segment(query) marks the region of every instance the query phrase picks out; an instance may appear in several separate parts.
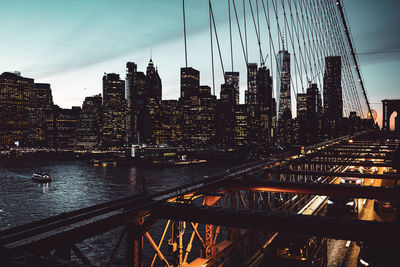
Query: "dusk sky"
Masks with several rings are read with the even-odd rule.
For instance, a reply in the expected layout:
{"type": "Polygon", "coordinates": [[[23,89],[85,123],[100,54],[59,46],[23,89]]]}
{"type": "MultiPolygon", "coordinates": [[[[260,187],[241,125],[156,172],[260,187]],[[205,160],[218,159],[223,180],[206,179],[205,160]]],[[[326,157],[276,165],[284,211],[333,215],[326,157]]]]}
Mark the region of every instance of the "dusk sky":
{"type": "MultiPolygon", "coordinates": [[[[80,106],[86,96],[102,93],[102,77],[104,72],[120,74],[121,78],[125,80],[125,65],[127,61],[133,61],[138,64],[138,69],[144,72],[149,60],[151,50],[153,61],[157,65],[163,85],[163,99],[177,99],[179,95],[179,79],[180,67],[184,66],[182,11],[180,0],[153,0],[149,1],[129,0],[73,0],[65,1],[43,0],[15,0],[3,1],[0,11],[2,40],[0,44],[0,72],[11,71],[21,71],[22,76],[34,78],[36,82],[50,83],[52,87],[54,102],[62,107],[80,106]]],[[[398,15],[400,8],[400,0],[353,0],[344,2],[355,46],[358,53],[367,92],[373,108],[380,112],[382,99],[400,98],[399,82],[400,56],[400,19],[398,15]]],[[[201,71],[201,84],[212,85],[211,78],[208,7],[208,1],[186,0],[188,47],[188,64],[201,71]]],[[[230,71],[228,28],[226,1],[212,1],[221,45],[227,51],[223,54],[225,70],[230,71]]],[[[238,37],[236,33],[234,65],[236,70],[241,71],[240,84],[240,98],[243,103],[246,86],[246,77],[245,66],[238,37]]],[[[249,62],[256,62],[258,57],[257,46],[254,37],[249,36],[249,62]]],[[[219,61],[216,60],[216,92],[218,96],[222,77],[219,61]]],[[[251,16],[248,16],[249,30],[251,16]]],[[[238,5],[243,1],[235,0],[238,5]]]]}

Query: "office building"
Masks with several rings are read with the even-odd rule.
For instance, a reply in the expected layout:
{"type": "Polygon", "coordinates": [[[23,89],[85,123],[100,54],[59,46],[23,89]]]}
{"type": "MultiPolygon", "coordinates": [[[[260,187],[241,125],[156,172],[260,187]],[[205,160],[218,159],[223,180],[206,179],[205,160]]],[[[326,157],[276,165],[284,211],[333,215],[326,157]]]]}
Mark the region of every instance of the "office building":
{"type": "Polygon", "coordinates": [[[119,150],[123,148],[126,135],[125,136],[126,113],[125,90],[125,82],[121,80],[119,75],[114,73],[112,73],[103,75],[103,114],[102,137],[102,146],[104,149],[115,150],[119,150]]]}
{"type": "Polygon", "coordinates": [[[102,99],[101,95],[94,95],[96,96],[86,97],[83,103],[82,108],[78,122],[76,133],[76,147],[80,149],[86,149],[91,150],[100,148],[102,121],[102,99]]]}
{"type": "Polygon", "coordinates": [[[22,77],[19,73],[15,73],[5,72],[0,75],[0,147],[21,146],[28,146],[29,130],[29,119],[30,103],[34,85],[34,80],[29,78],[22,77]]]}

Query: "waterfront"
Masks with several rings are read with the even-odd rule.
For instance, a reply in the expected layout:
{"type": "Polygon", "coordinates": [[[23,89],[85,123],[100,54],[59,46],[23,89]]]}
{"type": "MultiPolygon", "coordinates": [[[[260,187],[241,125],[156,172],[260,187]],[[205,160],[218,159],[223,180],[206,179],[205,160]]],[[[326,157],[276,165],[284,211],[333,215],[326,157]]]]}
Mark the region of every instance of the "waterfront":
{"type": "MultiPolygon", "coordinates": [[[[148,166],[120,166],[96,167],[85,161],[27,161],[4,165],[0,169],[0,230],[6,229],[55,215],[130,195],[142,191],[144,181],[147,192],[160,191],[187,183],[201,179],[203,176],[213,174],[225,170],[229,165],[198,164],[164,168],[148,166]],[[36,171],[45,171],[51,174],[52,182],[48,184],[37,184],[31,180],[32,173],[36,171]]],[[[94,264],[101,266],[105,264],[121,229],[116,229],[103,235],[92,238],[80,244],[81,248],[89,258],[92,258],[94,264]]],[[[126,249],[122,246],[120,250],[122,259],[126,249]]],[[[144,255],[147,259],[153,255],[144,255]]],[[[123,266],[123,258],[119,263],[123,266]]]]}

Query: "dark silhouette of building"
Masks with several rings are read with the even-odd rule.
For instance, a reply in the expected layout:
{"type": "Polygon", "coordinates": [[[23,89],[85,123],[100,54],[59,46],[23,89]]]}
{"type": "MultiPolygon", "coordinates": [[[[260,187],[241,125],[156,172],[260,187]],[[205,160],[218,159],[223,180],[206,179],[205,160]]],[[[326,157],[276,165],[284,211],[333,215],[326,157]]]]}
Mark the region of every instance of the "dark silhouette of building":
{"type": "Polygon", "coordinates": [[[238,105],[239,103],[239,72],[225,72],[225,83],[221,85],[221,90],[220,97],[223,101],[227,101],[233,105],[238,105]]]}
{"type": "Polygon", "coordinates": [[[257,64],[255,63],[249,63],[247,66],[247,89],[245,92],[245,103],[251,105],[256,105],[257,103],[257,64]]]}
{"type": "Polygon", "coordinates": [[[259,125],[255,125],[257,131],[256,140],[258,144],[267,144],[271,142],[273,125],[272,123],[275,110],[275,102],[272,96],[272,78],[270,75],[270,71],[265,66],[258,68],[257,75],[257,94],[256,94],[258,106],[257,111],[257,119],[254,121],[259,125]]]}
{"type": "Polygon", "coordinates": [[[76,142],[76,132],[80,115],[81,109],[80,107],[73,107],[70,109],[63,109],[56,105],[54,105],[51,114],[46,119],[46,136],[47,146],[51,148],[62,149],[74,149],[76,142]]]}
{"type": "Polygon", "coordinates": [[[113,73],[103,75],[103,115],[102,138],[102,147],[106,149],[114,150],[118,150],[123,148],[125,139],[126,109],[125,94],[125,82],[122,80],[120,80],[120,75],[113,73]]]}
{"type": "Polygon", "coordinates": [[[277,111],[278,125],[282,118],[285,111],[291,116],[291,102],[290,79],[290,53],[285,50],[280,50],[277,56],[277,88],[276,92],[277,104],[277,111]]]}
{"type": "Polygon", "coordinates": [[[181,68],[181,97],[179,100],[179,106],[182,112],[182,118],[181,122],[182,128],[182,143],[184,146],[197,147],[201,147],[213,145],[215,141],[216,130],[215,123],[216,97],[211,95],[211,90],[209,86],[199,86],[200,74],[197,70],[190,68],[181,68]]]}
{"type": "Polygon", "coordinates": [[[319,142],[322,138],[322,103],[320,93],[318,89],[317,84],[310,84],[305,94],[303,93],[297,93],[297,113],[296,128],[294,132],[296,133],[296,144],[306,145],[313,144],[319,142]]]}
{"type": "Polygon", "coordinates": [[[248,109],[248,105],[246,104],[239,104],[241,105],[236,105],[234,109],[235,114],[234,129],[234,136],[235,146],[236,148],[247,147],[249,143],[249,126],[248,109]]]}
{"type": "Polygon", "coordinates": [[[325,137],[330,138],[335,137],[340,135],[341,121],[343,114],[343,102],[342,98],[341,75],[341,56],[330,56],[325,58],[325,69],[323,81],[324,85],[323,91],[324,105],[324,121],[325,137]]]}
{"type": "Polygon", "coordinates": [[[91,150],[100,148],[101,135],[102,123],[102,99],[101,95],[94,95],[96,96],[86,97],[83,103],[82,108],[80,115],[76,132],[76,144],[77,148],[84,149],[91,149],[91,150]]]}
{"type": "Polygon", "coordinates": [[[31,96],[30,102],[29,121],[29,143],[28,141],[30,147],[42,147],[46,146],[46,136],[45,132],[46,128],[45,121],[46,123],[46,117],[50,116],[53,108],[53,102],[51,89],[50,84],[44,83],[35,83],[33,88],[33,92],[31,96]]]}
{"type": "Polygon", "coordinates": [[[181,98],[185,98],[189,97],[192,93],[198,90],[199,84],[200,75],[199,71],[190,67],[185,67],[187,68],[181,68],[180,85],[180,94],[181,98]]]}
{"type": "Polygon", "coordinates": [[[296,126],[295,130],[296,142],[298,144],[306,144],[307,142],[307,112],[307,94],[305,93],[298,93],[297,96],[297,115],[296,122],[295,126],[296,126]]]}
{"type": "Polygon", "coordinates": [[[161,101],[162,97],[162,85],[161,81],[157,68],[155,68],[152,60],[151,57],[147,67],[146,74],[146,80],[145,87],[146,93],[148,98],[153,100],[159,103],[161,101]]]}
{"type": "Polygon", "coordinates": [[[22,146],[28,145],[29,131],[29,119],[30,103],[34,85],[34,80],[29,78],[22,77],[19,73],[12,73],[6,72],[0,75],[0,147],[5,147],[17,145],[22,146]]]}
{"type": "Polygon", "coordinates": [[[127,112],[126,133],[127,131],[127,141],[129,145],[134,144],[140,144],[143,140],[141,135],[146,124],[146,115],[144,114],[145,108],[145,104],[148,98],[146,90],[146,75],[142,72],[137,72],[137,65],[132,62],[128,62],[126,66],[126,90],[127,112]]]}
{"type": "Polygon", "coordinates": [[[236,107],[239,103],[239,72],[225,72],[225,83],[221,85],[220,98],[217,102],[217,108],[216,106],[217,116],[217,122],[216,126],[217,134],[217,142],[220,147],[229,149],[236,147],[235,134],[235,111],[236,107]]]}
{"type": "Polygon", "coordinates": [[[177,146],[181,145],[182,141],[182,131],[181,127],[182,113],[177,100],[162,100],[155,113],[153,127],[153,140],[156,145],[164,145],[177,146]]]}

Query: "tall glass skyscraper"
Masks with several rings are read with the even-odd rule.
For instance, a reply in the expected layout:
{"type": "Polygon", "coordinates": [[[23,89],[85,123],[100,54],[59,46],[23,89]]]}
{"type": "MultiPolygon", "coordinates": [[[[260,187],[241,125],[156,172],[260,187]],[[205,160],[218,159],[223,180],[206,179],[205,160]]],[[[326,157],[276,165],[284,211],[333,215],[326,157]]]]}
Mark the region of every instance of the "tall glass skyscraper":
{"type": "Polygon", "coordinates": [[[291,117],[291,103],[290,80],[290,56],[289,52],[285,50],[280,50],[277,56],[277,88],[276,92],[277,104],[277,112],[278,124],[282,117],[284,111],[289,112],[291,117]]]}

